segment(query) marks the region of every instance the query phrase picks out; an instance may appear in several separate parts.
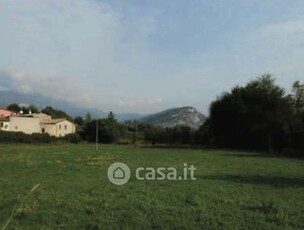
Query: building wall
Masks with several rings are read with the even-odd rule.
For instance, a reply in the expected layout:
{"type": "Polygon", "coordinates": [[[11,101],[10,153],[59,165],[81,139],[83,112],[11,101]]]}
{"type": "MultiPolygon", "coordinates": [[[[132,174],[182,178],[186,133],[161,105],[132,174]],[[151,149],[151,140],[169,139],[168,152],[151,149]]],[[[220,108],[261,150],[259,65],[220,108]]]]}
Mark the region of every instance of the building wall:
{"type": "Polygon", "coordinates": [[[67,120],[63,120],[65,121],[62,121],[58,123],[56,123],[56,129],[57,135],[56,135],[57,137],[66,136],[64,135],[75,133],[76,129],[75,125],[71,122],[67,120]]]}
{"type": "Polygon", "coordinates": [[[66,120],[60,122],[53,124],[55,123],[51,124],[47,123],[48,124],[43,124],[42,123],[41,128],[44,129],[45,133],[47,133],[51,136],[62,137],[68,134],[71,134],[76,132],[76,128],[74,124],[73,123],[66,120]]]}
{"type": "Polygon", "coordinates": [[[10,129],[6,131],[23,132],[27,134],[37,133],[41,133],[41,129],[40,120],[39,118],[25,117],[10,117],[9,128],[10,129]]]}
{"type": "Polygon", "coordinates": [[[42,122],[41,127],[41,133],[46,133],[50,135],[51,136],[56,136],[56,128],[55,124],[43,124],[42,122]]]}
{"type": "Polygon", "coordinates": [[[9,121],[3,121],[0,123],[1,125],[0,129],[4,131],[23,132],[27,134],[38,133],[46,133],[52,136],[58,137],[62,137],[68,134],[71,134],[76,132],[76,128],[75,124],[67,120],[63,120],[56,123],[56,121],[52,121],[52,120],[47,118],[49,118],[49,116],[40,116],[36,117],[24,116],[14,116],[9,118],[9,121]],[[44,119],[48,120],[48,122],[44,123],[44,119]]]}

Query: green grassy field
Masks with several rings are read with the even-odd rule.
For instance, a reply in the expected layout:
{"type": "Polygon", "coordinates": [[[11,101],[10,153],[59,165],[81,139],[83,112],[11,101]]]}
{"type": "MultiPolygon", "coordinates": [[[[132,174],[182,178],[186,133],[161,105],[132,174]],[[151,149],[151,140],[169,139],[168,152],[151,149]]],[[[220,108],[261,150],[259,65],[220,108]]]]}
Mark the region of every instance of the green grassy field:
{"type": "Polygon", "coordinates": [[[150,148],[136,148],[132,146],[101,145],[97,152],[94,145],[79,144],[77,145],[0,145],[0,224],[2,228],[11,229],[161,229],[304,229],[304,161],[300,159],[269,157],[257,153],[205,150],[150,148]],[[138,181],[134,176],[134,170],[138,167],[175,167],[182,170],[184,163],[196,165],[196,181],[138,181]],[[129,182],[122,186],[112,185],[107,178],[107,168],[116,161],[124,162],[130,166],[132,174],[129,182]]]}

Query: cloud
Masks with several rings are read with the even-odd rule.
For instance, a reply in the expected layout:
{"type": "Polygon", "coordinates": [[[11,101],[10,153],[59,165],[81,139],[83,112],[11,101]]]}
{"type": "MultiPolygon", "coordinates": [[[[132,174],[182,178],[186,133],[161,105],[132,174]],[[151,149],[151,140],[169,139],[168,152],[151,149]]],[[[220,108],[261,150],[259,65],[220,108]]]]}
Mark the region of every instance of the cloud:
{"type": "Polygon", "coordinates": [[[1,41],[5,43],[4,51],[6,55],[2,56],[7,68],[22,68],[26,71],[57,73],[66,74],[77,73],[80,75],[86,73],[95,67],[95,62],[100,62],[102,66],[107,66],[116,43],[119,38],[120,29],[119,16],[106,5],[92,1],[77,1],[67,0],[61,1],[57,0],[51,1],[27,0],[29,1],[3,1],[0,9],[2,17],[0,30],[2,35],[1,41]]]}
{"type": "Polygon", "coordinates": [[[258,30],[256,32],[249,40],[253,45],[259,44],[258,50],[262,48],[265,52],[270,53],[270,52],[275,53],[283,53],[293,54],[294,48],[298,47],[302,47],[304,40],[304,20],[292,20],[290,21],[286,21],[278,23],[274,23],[264,26],[258,30]]]}
{"type": "Polygon", "coordinates": [[[289,89],[295,80],[303,80],[303,64],[304,58],[303,54],[304,50],[304,19],[298,18],[296,19],[288,20],[277,22],[266,23],[256,28],[240,33],[235,34],[229,39],[222,43],[218,43],[217,47],[205,50],[192,56],[189,63],[178,76],[182,78],[186,75],[188,80],[178,85],[178,93],[181,103],[192,101],[193,105],[201,105],[204,109],[205,114],[211,101],[223,92],[228,90],[236,85],[243,85],[257,77],[267,73],[272,73],[281,86],[289,89]],[[188,92],[184,90],[188,88],[188,92]]]}
{"type": "Polygon", "coordinates": [[[11,79],[10,78],[9,74],[5,72],[0,70],[0,91],[4,91],[13,89],[12,88],[12,85],[13,83],[11,79]]]}
{"type": "Polygon", "coordinates": [[[109,110],[150,112],[162,108],[162,101],[150,103],[156,97],[144,93],[144,86],[151,76],[153,71],[150,66],[144,63],[152,63],[151,58],[145,51],[146,41],[155,31],[154,16],[144,16],[139,20],[132,19],[136,24],[131,24],[124,21],[123,13],[107,4],[98,1],[50,0],[42,1],[38,0],[14,1],[0,0],[0,48],[1,52],[0,59],[0,70],[4,70],[6,80],[14,90],[29,93],[38,93],[58,99],[62,99],[77,104],[109,110]]]}
{"type": "Polygon", "coordinates": [[[154,98],[146,97],[139,98],[134,95],[116,90],[115,88],[92,85],[83,79],[82,83],[78,80],[74,82],[74,77],[42,74],[34,75],[14,70],[8,71],[0,71],[0,90],[8,90],[30,94],[40,94],[51,98],[64,100],[64,101],[90,108],[100,108],[106,111],[110,111],[114,108],[121,112],[126,112],[135,111],[139,108],[141,113],[156,111],[164,106],[164,102],[162,98],[158,97],[154,98]]]}
{"type": "Polygon", "coordinates": [[[265,71],[271,71],[283,85],[291,85],[292,81],[303,78],[303,66],[299,63],[303,63],[304,59],[303,55],[304,31],[304,19],[298,19],[296,20],[291,20],[268,24],[261,27],[254,33],[246,37],[247,39],[247,48],[251,43],[251,49],[244,52],[250,53],[254,54],[249,60],[261,69],[263,68],[265,71]]]}
{"type": "Polygon", "coordinates": [[[194,1],[189,4],[184,1],[171,2],[167,1],[132,1],[62,0],[28,0],[24,1],[10,0],[0,0],[0,75],[0,90],[9,89],[29,93],[38,93],[50,97],[67,101],[78,105],[122,112],[139,112],[143,113],[156,112],[168,107],[188,105],[194,105],[207,111],[209,104],[217,95],[235,85],[245,83],[250,79],[267,72],[274,73],[278,79],[286,85],[290,85],[290,81],[301,78],[303,71],[303,64],[304,20],[298,9],[303,9],[303,4],[288,4],[283,1],[277,3],[272,0],[262,3],[256,0],[228,3],[212,1],[194,1]]]}

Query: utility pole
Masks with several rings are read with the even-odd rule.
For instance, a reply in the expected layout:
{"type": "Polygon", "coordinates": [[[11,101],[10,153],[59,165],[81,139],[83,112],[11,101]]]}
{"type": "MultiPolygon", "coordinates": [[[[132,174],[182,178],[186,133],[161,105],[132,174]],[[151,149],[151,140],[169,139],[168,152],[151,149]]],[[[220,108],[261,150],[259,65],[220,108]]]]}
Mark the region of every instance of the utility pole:
{"type": "Polygon", "coordinates": [[[98,151],[98,146],[99,148],[98,144],[99,140],[98,134],[99,136],[98,123],[98,119],[96,119],[96,151],[98,151]]]}
{"type": "Polygon", "coordinates": [[[134,146],[138,145],[137,144],[138,135],[137,131],[138,133],[137,126],[137,120],[132,121],[134,122],[134,127],[133,142],[134,146]]]}

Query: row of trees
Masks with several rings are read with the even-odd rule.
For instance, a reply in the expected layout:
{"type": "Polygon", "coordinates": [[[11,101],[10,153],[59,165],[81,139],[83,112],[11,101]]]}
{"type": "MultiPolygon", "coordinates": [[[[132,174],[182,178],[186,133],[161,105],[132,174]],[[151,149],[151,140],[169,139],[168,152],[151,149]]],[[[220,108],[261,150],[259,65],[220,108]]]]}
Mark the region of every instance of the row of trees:
{"type": "Polygon", "coordinates": [[[141,122],[138,126],[138,132],[143,135],[143,140],[148,143],[157,144],[164,144],[185,145],[190,145],[197,144],[197,131],[187,126],[178,126],[167,128],[159,127],[148,124],[142,123],[141,122]]]}
{"type": "Polygon", "coordinates": [[[107,118],[101,119],[92,119],[88,113],[84,118],[80,117],[76,117],[74,121],[78,124],[78,131],[81,137],[85,140],[91,142],[99,141],[101,143],[113,143],[119,141],[125,143],[132,143],[134,144],[140,142],[155,144],[180,144],[187,145],[198,144],[198,131],[194,130],[189,127],[185,126],[178,126],[170,128],[165,128],[144,123],[135,120],[129,121],[124,122],[123,124],[118,122],[115,118],[114,114],[110,112],[107,118]]]}
{"type": "Polygon", "coordinates": [[[116,120],[114,115],[111,111],[107,118],[101,119],[92,119],[89,113],[86,115],[85,119],[78,117],[75,118],[75,122],[79,124],[79,129],[78,131],[81,137],[85,140],[90,142],[94,142],[97,141],[101,143],[113,143],[117,141],[125,135],[127,131],[126,127],[120,123],[116,120]]]}
{"type": "Polygon", "coordinates": [[[18,113],[21,111],[25,114],[34,113],[39,113],[39,112],[52,116],[52,118],[66,118],[72,121],[73,119],[65,112],[61,110],[56,109],[50,106],[48,106],[44,108],[40,111],[39,108],[34,105],[22,106],[19,105],[15,103],[8,105],[7,108],[9,110],[18,113]]]}
{"type": "Polygon", "coordinates": [[[293,86],[292,94],[287,94],[285,90],[276,84],[274,78],[270,75],[265,75],[249,83],[243,87],[236,86],[229,92],[224,94],[211,104],[210,109],[210,116],[207,121],[200,129],[201,136],[204,143],[215,145],[220,147],[241,148],[267,150],[271,152],[275,150],[292,149],[304,149],[304,85],[297,81],[293,86]]]}
{"type": "Polygon", "coordinates": [[[33,113],[38,113],[39,111],[39,110],[35,105],[21,106],[15,103],[8,105],[7,108],[8,110],[18,113],[21,111],[22,111],[26,114],[27,114],[31,111],[33,113]]]}

